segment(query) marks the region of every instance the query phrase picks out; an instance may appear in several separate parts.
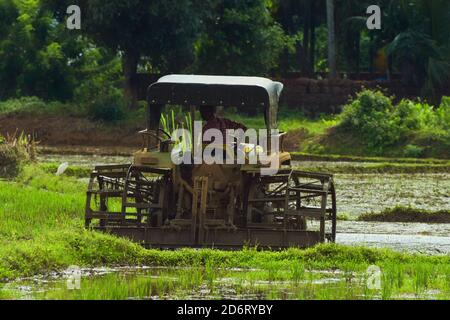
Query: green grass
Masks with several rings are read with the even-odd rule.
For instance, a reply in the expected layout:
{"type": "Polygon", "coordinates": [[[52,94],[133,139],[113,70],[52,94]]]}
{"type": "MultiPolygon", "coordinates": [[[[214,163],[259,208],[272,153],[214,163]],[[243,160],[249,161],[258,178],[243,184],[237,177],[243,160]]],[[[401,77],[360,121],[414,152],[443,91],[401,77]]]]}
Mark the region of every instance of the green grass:
{"type": "Polygon", "coordinates": [[[362,165],[344,165],[328,166],[324,169],[322,165],[310,166],[302,169],[301,162],[296,168],[301,170],[315,172],[321,172],[325,171],[329,173],[340,174],[372,174],[376,173],[383,174],[393,173],[398,174],[432,173],[450,173],[450,164],[429,164],[417,163],[419,164],[411,163],[369,163],[362,165]]]}
{"type": "Polygon", "coordinates": [[[374,298],[393,299],[400,299],[406,294],[415,298],[427,298],[427,290],[437,291],[435,298],[447,299],[450,293],[449,270],[448,259],[442,258],[425,259],[421,256],[409,256],[386,251],[361,248],[349,248],[333,245],[320,245],[315,248],[305,250],[293,249],[277,252],[259,251],[250,249],[234,252],[229,251],[185,249],[174,251],[142,250],[146,253],[142,261],[152,264],[169,266],[165,268],[160,267],[146,271],[122,272],[93,277],[83,278],[81,282],[81,290],[66,290],[64,279],[56,283],[56,289],[37,293],[35,298],[58,299],[118,299],[158,297],[163,298],[198,298],[200,294],[200,287],[207,297],[221,297],[224,291],[229,292],[235,297],[257,296],[268,299],[370,299],[374,298]],[[382,273],[381,291],[366,288],[368,265],[378,265],[382,273]],[[324,273],[318,271],[325,268],[324,273]]]}
{"type": "MultiPolygon", "coordinates": [[[[214,283],[216,269],[221,268],[255,268],[263,270],[241,281],[254,281],[261,279],[272,281],[289,278],[299,281],[305,276],[304,268],[311,270],[344,270],[362,272],[370,265],[375,264],[383,268],[398,266],[405,278],[406,288],[386,288],[386,297],[392,297],[392,293],[422,291],[426,288],[446,289],[444,279],[450,263],[450,256],[431,256],[400,253],[384,249],[374,249],[326,244],[307,249],[299,249],[293,248],[281,251],[261,251],[251,248],[235,251],[182,249],[173,251],[155,250],[148,250],[127,240],[83,229],[84,197],[85,185],[74,178],[62,176],[58,177],[47,173],[41,168],[29,165],[15,181],[0,181],[0,279],[8,279],[61,270],[71,265],[88,266],[149,265],[149,266],[188,267],[196,266],[207,271],[199,273],[184,273],[185,283],[214,283]]],[[[320,289],[304,295],[305,298],[339,297],[338,293],[320,289]]],[[[100,294],[100,287],[85,297],[110,297],[106,293],[100,294]]],[[[116,285],[119,297],[125,292],[120,282],[116,285]]],[[[345,296],[345,287],[338,289],[345,296]]],[[[171,286],[160,281],[159,286],[171,286]]],[[[301,292],[297,292],[298,297],[302,297],[301,292]]]]}
{"type": "MultiPolygon", "coordinates": [[[[85,178],[89,177],[92,170],[93,169],[89,167],[77,166],[71,165],[65,170],[64,175],[70,177],[81,178],[85,178]]],[[[56,163],[39,163],[38,165],[40,169],[42,169],[45,173],[52,174],[56,173],[58,168],[60,164],[56,163]]]]}
{"type": "Polygon", "coordinates": [[[14,114],[41,115],[77,115],[82,113],[78,110],[79,108],[72,103],[64,103],[56,101],[48,102],[36,97],[22,97],[15,99],[11,99],[4,101],[0,101],[0,114],[3,115],[14,114]]]}
{"type": "Polygon", "coordinates": [[[423,158],[402,158],[394,157],[396,158],[380,157],[356,156],[347,155],[331,154],[314,154],[302,152],[291,152],[291,156],[293,160],[300,161],[325,161],[336,162],[340,161],[351,162],[363,162],[386,163],[395,163],[400,164],[404,163],[409,164],[433,164],[450,165],[450,160],[443,159],[423,158]]]}
{"type": "MultiPolygon", "coordinates": [[[[327,129],[332,127],[338,123],[334,116],[326,116],[316,119],[310,119],[304,116],[301,112],[297,112],[292,110],[281,110],[278,115],[278,126],[280,130],[285,132],[303,129],[307,130],[311,134],[321,134],[325,133],[327,129]]],[[[226,112],[225,117],[244,124],[248,128],[261,129],[266,127],[263,115],[250,117],[234,112],[226,112]]]]}
{"type": "Polygon", "coordinates": [[[411,222],[434,223],[450,223],[450,210],[443,210],[435,212],[431,212],[426,210],[422,210],[408,207],[396,207],[394,208],[385,210],[379,213],[368,213],[360,215],[358,218],[359,221],[369,221],[392,222],[411,222]]]}

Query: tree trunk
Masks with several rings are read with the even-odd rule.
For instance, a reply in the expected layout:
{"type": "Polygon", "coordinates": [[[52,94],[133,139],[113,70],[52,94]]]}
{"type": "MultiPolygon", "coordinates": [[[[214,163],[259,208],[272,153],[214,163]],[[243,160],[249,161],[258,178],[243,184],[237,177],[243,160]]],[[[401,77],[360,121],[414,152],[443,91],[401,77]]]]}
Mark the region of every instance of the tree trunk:
{"type": "Polygon", "coordinates": [[[361,34],[362,33],[358,32],[356,42],[356,58],[355,56],[356,64],[356,72],[357,78],[359,81],[360,77],[360,65],[361,47],[361,34]]]}
{"type": "Polygon", "coordinates": [[[310,64],[309,50],[310,40],[311,16],[311,0],[307,0],[305,4],[304,16],[303,33],[303,41],[302,45],[303,53],[302,51],[301,71],[303,75],[309,76],[310,74],[309,66],[310,64]]]}
{"type": "Polygon", "coordinates": [[[332,80],[333,79],[337,78],[336,53],[336,42],[335,33],[334,4],[334,0],[326,0],[327,14],[328,36],[328,54],[329,76],[332,80]]]}
{"type": "Polygon", "coordinates": [[[374,48],[374,39],[373,32],[369,32],[369,38],[370,36],[369,45],[369,72],[372,74],[374,71],[374,55],[375,57],[374,48]]]}
{"type": "Polygon", "coordinates": [[[316,39],[315,28],[316,30],[315,9],[315,2],[311,2],[311,25],[310,29],[311,33],[310,40],[310,45],[309,49],[310,51],[309,55],[310,69],[311,74],[314,75],[315,71],[315,57],[316,39]]]}
{"type": "Polygon", "coordinates": [[[134,110],[137,109],[138,93],[138,84],[136,83],[137,75],[137,68],[139,57],[138,53],[133,51],[125,51],[122,62],[122,66],[125,80],[124,89],[124,97],[130,110],[134,110]]]}

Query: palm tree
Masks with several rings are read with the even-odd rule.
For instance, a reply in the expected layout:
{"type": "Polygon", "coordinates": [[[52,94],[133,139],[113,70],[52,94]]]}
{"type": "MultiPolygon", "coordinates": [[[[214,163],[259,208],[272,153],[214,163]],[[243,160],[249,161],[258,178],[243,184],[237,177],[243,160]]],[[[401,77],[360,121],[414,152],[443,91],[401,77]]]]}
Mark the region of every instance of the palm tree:
{"type": "Polygon", "coordinates": [[[450,34],[448,31],[448,21],[450,21],[450,2],[443,0],[436,0],[432,1],[422,0],[412,0],[408,1],[401,1],[396,6],[392,6],[390,15],[394,21],[387,21],[392,24],[391,29],[395,29],[387,47],[387,51],[403,74],[405,83],[409,82],[422,87],[424,94],[430,97],[438,98],[439,90],[447,85],[450,78],[450,34]],[[396,21],[404,21],[400,27],[396,21]]]}

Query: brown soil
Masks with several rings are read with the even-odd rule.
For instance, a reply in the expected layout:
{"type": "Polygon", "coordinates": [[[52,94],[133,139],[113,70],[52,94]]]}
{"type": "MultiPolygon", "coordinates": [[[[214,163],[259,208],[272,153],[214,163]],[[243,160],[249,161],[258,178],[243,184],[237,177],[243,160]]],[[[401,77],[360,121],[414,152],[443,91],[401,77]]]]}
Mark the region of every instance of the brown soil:
{"type": "Polygon", "coordinates": [[[307,130],[302,128],[303,129],[298,129],[287,132],[286,137],[285,135],[283,143],[285,151],[292,152],[294,152],[299,151],[302,141],[305,141],[309,136],[309,134],[307,130]]]}
{"type": "MultiPolygon", "coordinates": [[[[144,128],[136,126],[132,127],[128,125],[108,125],[98,122],[94,122],[84,118],[56,116],[51,116],[14,114],[10,114],[5,116],[0,116],[0,134],[6,135],[6,133],[23,132],[34,135],[35,139],[43,146],[58,147],[58,150],[65,147],[71,147],[66,151],[70,153],[74,146],[92,147],[92,151],[99,152],[95,147],[106,147],[114,149],[114,154],[122,153],[125,148],[128,153],[127,147],[134,149],[141,146],[141,139],[136,133],[144,128]]],[[[307,131],[303,129],[289,131],[284,139],[284,147],[286,151],[298,151],[301,142],[308,137],[307,131]]],[[[46,148],[49,153],[52,153],[52,148],[46,148]]],[[[84,151],[90,148],[83,148],[84,151]]]]}
{"type": "Polygon", "coordinates": [[[17,131],[32,134],[41,145],[54,146],[71,146],[75,145],[82,146],[138,147],[142,144],[137,132],[143,129],[138,127],[106,125],[101,123],[89,121],[88,119],[72,117],[53,116],[25,115],[10,114],[5,116],[0,116],[0,133],[4,135],[7,133],[11,134],[17,131]]]}

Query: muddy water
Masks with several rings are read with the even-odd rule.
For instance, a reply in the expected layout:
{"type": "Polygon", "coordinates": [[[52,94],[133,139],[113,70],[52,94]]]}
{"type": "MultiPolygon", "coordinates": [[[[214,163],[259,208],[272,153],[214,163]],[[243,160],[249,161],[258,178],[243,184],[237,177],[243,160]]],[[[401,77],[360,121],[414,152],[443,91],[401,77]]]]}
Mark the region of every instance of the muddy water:
{"type": "MultiPolygon", "coordinates": [[[[338,221],[336,243],[346,245],[364,246],[380,248],[389,248],[398,251],[435,255],[450,254],[450,224],[403,223],[379,222],[347,221],[338,221]]],[[[319,224],[315,221],[309,221],[309,228],[312,230],[319,230],[319,224]]]]}
{"type": "Polygon", "coordinates": [[[397,206],[407,206],[434,211],[446,209],[450,210],[450,174],[444,173],[438,174],[336,174],[335,177],[339,212],[346,213],[355,216],[365,212],[379,212],[387,208],[391,208],[397,206]]]}
{"type": "MultiPolygon", "coordinates": [[[[443,173],[439,174],[336,174],[335,179],[337,194],[337,200],[338,212],[348,214],[352,219],[365,212],[377,212],[400,205],[431,210],[450,210],[450,174],[443,173]]],[[[403,251],[421,252],[431,254],[450,254],[450,224],[391,223],[344,221],[338,221],[337,243],[353,245],[364,245],[378,247],[387,247],[403,251]]],[[[40,155],[40,160],[44,162],[69,162],[69,165],[84,166],[90,166],[102,164],[108,164],[131,163],[131,157],[119,156],[70,155],[51,154],[53,155],[40,155]]],[[[302,161],[303,168],[323,166],[324,171],[331,166],[351,165],[356,166],[362,166],[367,163],[325,162],[314,162],[302,161]]]]}
{"type": "MultiPolygon", "coordinates": [[[[230,269],[201,267],[193,268],[166,268],[156,267],[105,269],[91,269],[79,270],[80,277],[75,277],[73,273],[52,274],[22,279],[0,286],[0,297],[20,299],[145,299],[149,300],[168,299],[298,299],[390,299],[403,298],[405,292],[393,293],[388,296],[380,290],[366,290],[367,273],[363,272],[333,270],[325,271],[308,270],[301,266],[290,271],[258,269],[230,269]]],[[[407,292],[409,299],[423,299],[446,298],[445,292],[430,288],[416,290],[409,288],[407,292]]]]}
{"type": "Polygon", "coordinates": [[[357,245],[376,248],[389,248],[398,251],[431,255],[446,255],[450,254],[450,237],[434,236],[427,236],[403,234],[402,235],[396,234],[379,234],[343,233],[338,233],[336,237],[336,243],[347,245],[357,245]]]}
{"type": "MultiPolygon", "coordinates": [[[[391,208],[399,205],[431,210],[450,209],[450,174],[443,173],[439,174],[335,174],[335,180],[337,193],[338,209],[340,213],[344,213],[354,217],[367,212],[379,212],[387,208],[391,208]]],[[[64,155],[52,154],[50,155],[40,155],[39,159],[44,162],[67,162],[71,165],[80,166],[91,166],[103,164],[125,164],[131,162],[131,157],[117,156],[73,155],[64,155]]],[[[313,162],[303,161],[302,166],[306,168],[313,166],[315,167],[323,165],[325,172],[327,167],[344,165],[342,162],[313,162]]],[[[350,163],[355,166],[361,166],[366,163],[350,163]]]]}
{"type": "Polygon", "coordinates": [[[92,167],[96,165],[119,164],[124,164],[131,163],[132,157],[118,156],[89,155],[74,155],[52,154],[39,154],[37,159],[41,162],[49,162],[60,163],[67,162],[73,166],[83,166],[92,167]]]}

